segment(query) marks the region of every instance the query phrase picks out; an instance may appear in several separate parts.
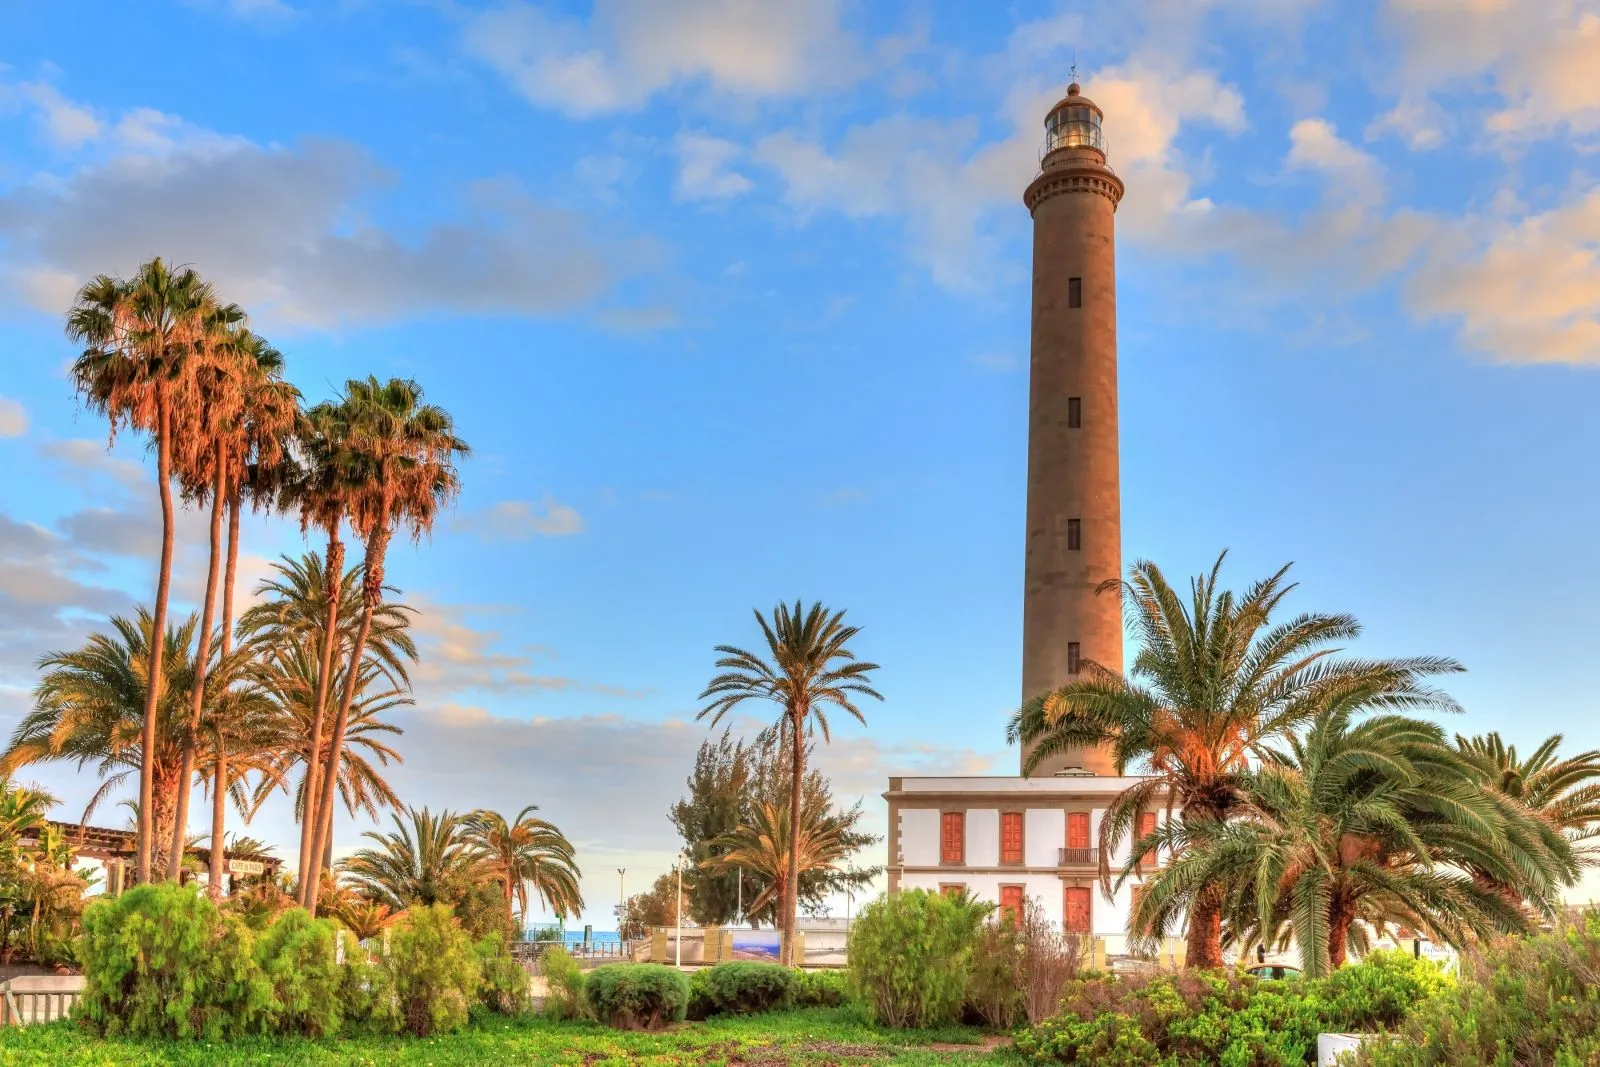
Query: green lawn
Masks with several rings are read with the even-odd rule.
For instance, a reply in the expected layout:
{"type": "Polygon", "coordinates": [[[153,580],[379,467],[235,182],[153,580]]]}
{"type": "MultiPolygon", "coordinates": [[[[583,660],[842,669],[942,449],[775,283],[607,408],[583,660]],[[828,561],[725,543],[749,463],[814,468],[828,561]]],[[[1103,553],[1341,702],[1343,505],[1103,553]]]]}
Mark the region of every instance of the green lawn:
{"type": "Polygon", "coordinates": [[[627,1034],[592,1024],[550,1023],[533,1016],[521,1020],[487,1019],[458,1034],[422,1040],[366,1036],[326,1041],[263,1040],[222,1044],[98,1040],[67,1024],[0,1031],[0,1065],[243,1065],[270,1064],[363,1065],[409,1064],[448,1067],[484,1064],[542,1064],[608,1067],[627,1065],[694,1065],[698,1067],[777,1067],[788,1064],[894,1065],[898,1067],[930,1067],[934,1065],[1015,1066],[1020,1060],[1004,1048],[985,1048],[983,1035],[972,1029],[906,1033],[878,1030],[839,1008],[689,1023],[658,1034],[627,1034]]]}

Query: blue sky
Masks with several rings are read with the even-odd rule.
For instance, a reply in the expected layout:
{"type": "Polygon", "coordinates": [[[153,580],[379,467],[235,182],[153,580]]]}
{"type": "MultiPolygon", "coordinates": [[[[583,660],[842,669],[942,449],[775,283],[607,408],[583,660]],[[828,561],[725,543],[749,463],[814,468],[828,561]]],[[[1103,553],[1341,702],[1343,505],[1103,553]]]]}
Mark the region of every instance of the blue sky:
{"type": "MultiPolygon", "coordinates": [[[[1354,612],[1367,625],[1364,652],[1452,654],[1466,663],[1459,728],[1600,746],[1588,664],[1600,584],[1593,544],[1600,346],[1600,5],[1574,0],[1412,0],[1093,4],[686,0],[490,4],[198,0],[172,5],[0,4],[0,581],[0,727],[8,732],[33,683],[32,661],[150,595],[154,492],[138,441],[104,452],[104,427],[73,400],[59,322],[77,283],[158,253],[196,264],[287,353],[291,378],[315,400],[352,375],[409,375],[455,414],[474,451],[460,505],[421,549],[396,553],[393,577],[423,610],[424,663],[394,783],[417,804],[541,808],[579,839],[592,915],[603,923],[623,865],[634,888],[665,867],[675,842],[665,818],[703,729],[691,719],[717,643],[755,640],[750,608],[800,596],[847,608],[888,698],[824,756],[844,795],[862,795],[879,824],[885,778],[901,771],[1012,770],[1001,727],[1018,688],[1030,226],[1019,196],[1035,167],[1043,117],[1076,60],[1085,91],[1105,108],[1110,157],[1129,189],[1118,214],[1125,553],[1187,575],[1227,548],[1237,583],[1294,560],[1300,608],[1354,612]]],[[[250,530],[248,575],[302,544],[292,524],[260,521],[250,530]]],[[[180,596],[200,584],[202,523],[181,526],[180,596]]],[[[62,767],[38,775],[74,805],[92,788],[62,767]]],[[[251,829],[288,843],[281,804],[251,829]]]]}

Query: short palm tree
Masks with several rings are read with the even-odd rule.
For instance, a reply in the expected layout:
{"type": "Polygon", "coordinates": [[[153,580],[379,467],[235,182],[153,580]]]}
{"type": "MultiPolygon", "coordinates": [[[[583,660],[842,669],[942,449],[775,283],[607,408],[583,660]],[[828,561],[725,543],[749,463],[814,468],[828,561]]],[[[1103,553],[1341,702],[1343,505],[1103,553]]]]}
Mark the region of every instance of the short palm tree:
{"type": "Polygon", "coordinates": [[[539,808],[531,805],[522,809],[512,821],[493,811],[479,810],[467,817],[464,831],[466,839],[480,850],[503,887],[508,915],[515,927],[513,903],[521,910],[524,928],[528,921],[530,886],[540,903],[562,920],[582,912],[583,904],[579,883],[581,873],[576,863],[573,846],[554,825],[533,815],[539,808]]]}
{"type": "MultiPolygon", "coordinates": [[[[1225,821],[1243,799],[1242,786],[1253,759],[1325,707],[1356,697],[1379,709],[1456,708],[1450,698],[1422,682],[1429,675],[1462,669],[1452,660],[1440,658],[1373,660],[1340,657],[1334,644],[1358,637],[1360,625],[1349,615],[1306,614],[1278,623],[1273,617],[1293,585],[1286,581],[1287,566],[1239,594],[1219,587],[1223,554],[1209,572],[1192,579],[1186,600],[1153,562],[1136,561],[1127,580],[1107,582],[1100,591],[1119,591],[1139,651],[1126,675],[1088,662],[1078,680],[1026,703],[1010,720],[1008,739],[1033,745],[1023,773],[1029,773],[1040,759],[1068,748],[1108,744],[1119,773],[1137,772],[1144,777],[1112,800],[1100,827],[1102,881],[1110,888],[1110,857],[1132,833],[1142,812],[1165,805],[1182,807],[1184,821],[1225,821]]],[[[1187,966],[1199,968],[1221,967],[1221,891],[1201,891],[1194,898],[1188,920],[1187,966]]],[[[1133,873],[1140,852],[1136,848],[1121,875],[1133,873]]]]}
{"type": "Polygon", "coordinates": [[[809,872],[838,870],[853,851],[847,838],[848,824],[828,810],[821,798],[813,795],[803,800],[798,833],[791,833],[790,807],[761,801],[753,807],[750,821],[714,841],[720,853],[701,864],[704,869],[721,872],[737,870],[753,873],[766,887],[747,904],[746,914],[758,914],[770,904],[776,904],[777,915],[788,915],[799,900],[799,881],[809,872]]]}
{"type": "MultiPolygon", "coordinates": [[[[781,708],[774,726],[780,742],[787,742],[791,751],[790,811],[801,811],[805,769],[806,739],[816,728],[826,742],[830,736],[826,710],[831,704],[864,724],[865,719],[854,701],[861,696],[883,699],[868,683],[876,664],[857,660],[849,645],[859,635],[859,627],[843,625],[844,611],[830,612],[817,602],[806,612],[797,600],[792,609],[781,603],[774,610],[771,624],[757,610],[754,614],[766,640],[769,659],[733,646],[717,646],[719,671],[699,697],[709,702],[696,718],[709,717],[713,727],[728,713],[750,699],[774,702],[781,708]]],[[[786,894],[782,925],[782,962],[792,964],[798,917],[798,893],[786,894]]],[[[800,869],[800,836],[790,837],[788,872],[800,869]]]]}
{"type": "MultiPolygon", "coordinates": [[[[66,335],[85,347],[71,369],[79,393],[89,407],[109,418],[113,438],[122,424],[150,435],[156,447],[158,488],[162,520],[162,539],[153,612],[153,632],[166,633],[175,525],[172,494],[173,444],[180,425],[177,397],[215,302],[208,284],[192,269],[173,269],[159,258],[144,263],[129,280],[102,275],[83,285],[66,320],[66,335]]],[[[154,765],[133,768],[139,775],[140,817],[136,868],[139,881],[149,881],[156,842],[151,821],[156,811],[154,765]]],[[[141,751],[156,752],[166,672],[163,668],[164,643],[154,642],[151,675],[157,681],[143,694],[141,751]]]]}
{"type": "Polygon", "coordinates": [[[447,810],[434,815],[427,807],[391,814],[396,829],[394,833],[367,832],[362,836],[377,846],[360,850],[339,864],[339,870],[358,891],[373,901],[398,908],[454,902],[468,886],[482,876],[487,866],[481,851],[465,835],[465,818],[447,810]]]}
{"type": "Polygon", "coordinates": [[[167,628],[159,656],[153,653],[154,618],[142,608],[134,620],[113,615],[110,634],[93,634],[80,649],[47,653],[37,664],[43,674],[35,691],[33,707],[18,724],[0,761],[0,776],[28,764],[62,760],[75,761],[80,768],[93,765],[102,781],[82,815],[85,822],[107,795],[131,776],[150,773],[154,811],[134,803],[136,827],[152,827],[162,859],[170,841],[181,779],[183,737],[194,674],[192,657],[197,620],[193,615],[179,626],[167,628]],[[163,678],[154,747],[147,750],[143,716],[152,658],[158,660],[163,678]]]}
{"type": "MultiPolygon", "coordinates": [[[[1484,735],[1455,738],[1456,750],[1491,789],[1551,825],[1574,842],[1590,842],[1600,835],[1600,751],[1590,750],[1560,759],[1561,734],[1549,736],[1524,758],[1515,747],[1506,745],[1497,731],[1484,735]]],[[[1579,860],[1588,867],[1600,861],[1600,854],[1593,845],[1585,845],[1578,850],[1579,860]]]]}
{"type": "Polygon", "coordinates": [[[1245,777],[1242,801],[1227,824],[1213,821],[1171,827],[1164,835],[1179,857],[1145,883],[1139,895],[1132,926],[1157,931],[1180,920],[1182,911],[1206,886],[1223,888],[1223,908],[1236,939],[1297,946],[1305,973],[1314,978],[1342,965],[1348,950],[1366,951],[1368,931],[1404,925],[1459,949],[1473,937],[1528,929],[1527,913],[1471,873],[1474,868],[1542,893],[1542,909],[1549,913],[1553,888],[1570,867],[1570,853],[1544,851],[1537,836],[1514,824],[1528,816],[1503,813],[1447,744],[1437,724],[1384,713],[1353,724],[1354,707],[1342,706],[1318,717],[1304,733],[1245,777]]]}
{"type": "MultiPolygon", "coordinates": [[[[428,533],[439,509],[454,500],[459,491],[458,460],[470,454],[469,446],[455,434],[453,420],[443,408],[423,402],[423,390],[413,381],[393,379],[386,383],[371,379],[347,381],[345,396],[325,416],[340,427],[341,446],[336,461],[350,492],[343,496],[353,529],[365,540],[362,593],[363,610],[348,659],[353,665],[362,663],[376,610],[383,600],[385,560],[389,543],[396,529],[409,530],[415,542],[428,533]]],[[[318,832],[313,857],[331,848],[335,775],[327,774],[319,784],[321,796],[314,807],[318,832]]],[[[337,766],[360,671],[347,669],[334,722],[331,766],[337,766]]],[[[308,906],[314,908],[320,871],[313,863],[307,882],[308,906]]]]}

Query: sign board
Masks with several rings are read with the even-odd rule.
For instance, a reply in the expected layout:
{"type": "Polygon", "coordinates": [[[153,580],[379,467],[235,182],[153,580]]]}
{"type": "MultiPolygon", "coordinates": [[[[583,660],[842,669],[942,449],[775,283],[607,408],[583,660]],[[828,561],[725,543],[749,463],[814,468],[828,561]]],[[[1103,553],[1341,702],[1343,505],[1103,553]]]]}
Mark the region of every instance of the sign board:
{"type": "Polygon", "coordinates": [[[265,864],[260,861],[234,859],[228,861],[228,870],[230,874],[258,876],[265,873],[265,864]]]}

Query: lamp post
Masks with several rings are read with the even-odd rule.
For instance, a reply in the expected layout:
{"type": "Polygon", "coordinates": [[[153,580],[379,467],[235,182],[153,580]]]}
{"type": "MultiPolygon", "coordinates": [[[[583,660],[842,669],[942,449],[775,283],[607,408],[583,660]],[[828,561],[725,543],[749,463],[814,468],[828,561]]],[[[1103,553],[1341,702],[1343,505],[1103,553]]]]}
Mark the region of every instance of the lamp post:
{"type": "Polygon", "coordinates": [[[681,971],[682,925],[682,886],[683,856],[681,852],[675,860],[676,881],[677,885],[677,896],[675,912],[675,967],[681,971]]]}

